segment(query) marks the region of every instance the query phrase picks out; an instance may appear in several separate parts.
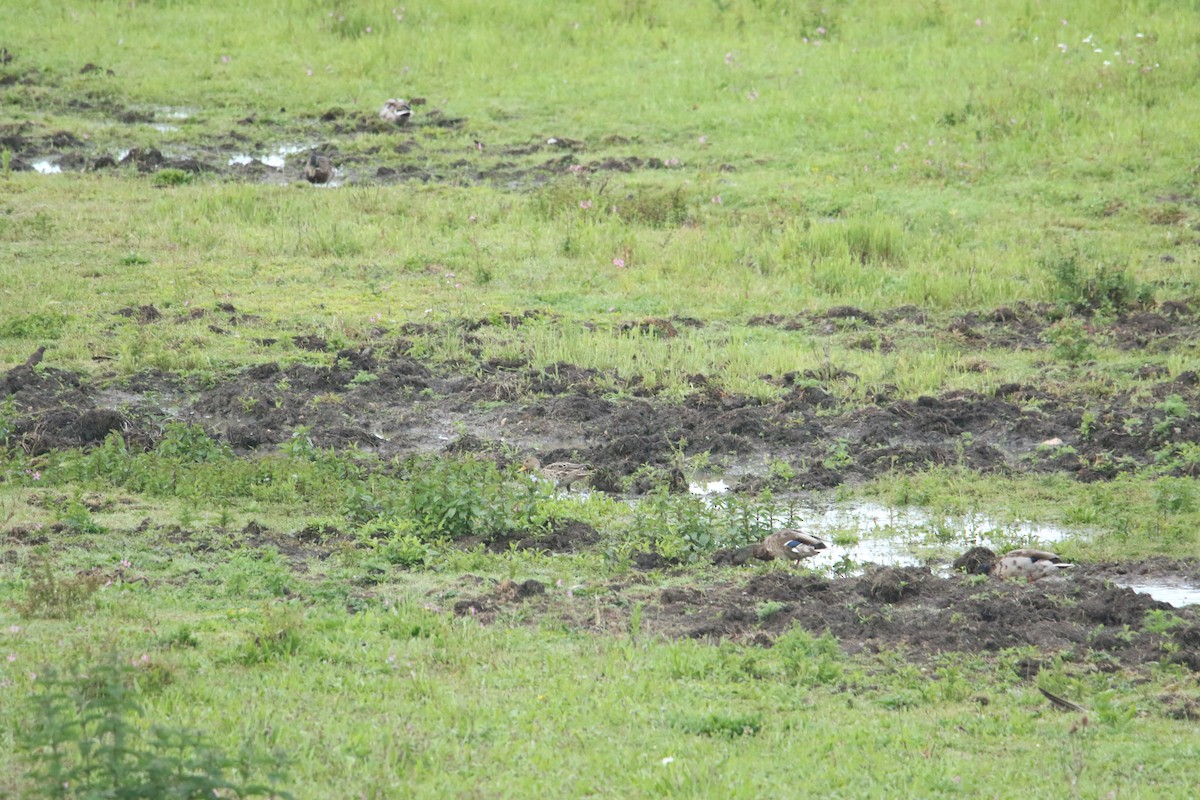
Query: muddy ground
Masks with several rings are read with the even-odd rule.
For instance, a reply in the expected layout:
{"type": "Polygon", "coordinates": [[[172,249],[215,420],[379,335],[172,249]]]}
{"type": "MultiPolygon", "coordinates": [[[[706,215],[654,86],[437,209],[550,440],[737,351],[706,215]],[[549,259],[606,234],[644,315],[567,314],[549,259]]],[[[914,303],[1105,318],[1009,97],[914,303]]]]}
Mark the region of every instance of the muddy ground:
{"type": "Polygon", "coordinates": [[[6,52],[9,60],[0,62],[0,96],[19,106],[35,102],[40,111],[49,108],[61,114],[104,123],[110,134],[103,143],[33,121],[0,123],[0,150],[9,152],[12,171],[95,172],[124,169],[146,174],[172,169],[241,181],[287,183],[305,180],[305,163],[312,152],[329,158],[334,172],[326,185],[418,183],[487,184],[510,188],[527,188],[567,174],[676,169],[682,164],[640,152],[629,139],[614,135],[590,143],[568,137],[561,131],[547,131],[520,141],[484,141],[471,132],[470,121],[414,97],[412,121],[401,127],[382,121],[377,114],[387,98],[379,97],[379,107],[369,109],[332,107],[310,115],[297,115],[281,107],[199,126],[191,123],[198,109],[127,105],[113,95],[120,78],[104,67],[90,63],[81,65],[79,74],[87,77],[83,89],[64,89],[65,77],[33,66],[28,55],[6,52]]]}
{"type": "MultiPolygon", "coordinates": [[[[1200,400],[1200,382],[1192,371],[1171,379],[1156,369],[1137,375],[1140,390],[1087,398],[1072,390],[1007,384],[989,395],[959,392],[913,400],[895,399],[883,386],[857,405],[838,393],[845,374],[772,376],[784,392],[769,403],[723,392],[704,376],[691,377],[697,393],[681,404],[659,398],[642,386],[562,363],[542,370],[518,362],[482,363],[460,371],[436,370],[409,354],[411,331],[396,331],[365,347],[333,353],[335,366],[258,364],[212,386],[165,373],[92,379],[54,367],[52,349],[38,366],[17,366],[0,375],[0,399],[14,403],[8,441],[35,455],[60,448],[93,446],[115,431],[133,447],[153,447],[168,420],[198,423],[242,453],[269,452],[304,425],[318,447],[358,447],[388,456],[417,452],[475,453],[504,460],[535,454],[545,463],[565,457],[592,465],[592,490],[635,494],[649,487],[633,476],[644,465],[658,466],[679,491],[687,490],[673,448],[684,439],[689,456],[707,452],[739,477],[733,490],[799,492],[866,480],[887,472],[960,462],[975,470],[1000,473],[1065,473],[1090,482],[1149,464],[1174,443],[1200,440],[1200,414],[1174,420],[1160,406],[1163,398],[1177,394],[1194,410],[1200,400]],[[773,458],[793,464],[797,475],[787,482],[767,469],[773,458]],[[1080,434],[1083,411],[1096,415],[1088,437],[1080,434]],[[845,455],[831,463],[830,446],[843,442],[845,455]],[[354,380],[366,371],[376,380],[354,380]]],[[[924,568],[882,568],[858,577],[838,578],[729,566],[683,588],[659,588],[693,574],[650,553],[634,554],[628,575],[580,598],[540,584],[498,584],[472,579],[432,600],[485,621],[554,617],[581,628],[623,629],[635,604],[643,603],[643,629],[667,636],[723,638],[766,645],[792,625],[834,634],[851,653],[899,647],[919,658],[950,651],[989,652],[1029,645],[1045,656],[1059,652],[1091,670],[1167,659],[1200,670],[1200,622],[1190,608],[1176,611],[1183,623],[1167,631],[1149,625],[1147,612],[1171,607],[1112,583],[1135,575],[1200,583],[1200,563],[1162,561],[1080,566],[1069,579],[1026,585],[935,574],[924,568]]],[[[1194,341],[1198,322],[1189,308],[1179,305],[1119,318],[1105,334],[1116,340],[1194,341]]],[[[1025,307],[952,322],[983,340],[1039,347],[1038,329],[1049,321],[1025,307]]],[[[328,555],[330,532],[289,534],[248,527],[242,547],[277,547],[302,573],[328,555]]],[[[486,544],[563,552],[594,546],[600,535],[578,523],[574,529],[486,544]]],[[[829,323],[829,313],[756,323],[818,328],[829,323]]],[[[241,315],[223,305],[203,313],[218,327],[235,328],[241,315]]],[[[123,309],[146,326],[172,324],[157,308],[123,309]]],[[[303,349],[327,352],[325,340],[302,334],[294,342],[303,349]]],[[[538,315],[529,312],[486,323],[518,326],[538,315]]],[[[7,540],[31,545],[27,531],[8,531],[7,540]]],[[[889,321],[857,312],[885,335],[889,321]]],[[[461,322],[469,332],[485,322],[461,322]]],[[[672,329],[699,322],[675,320],[672,329]]]]}
{"type": "MultiPolygon", "coordinates": [[[[659,575],[637,574],[588,589],[585,599],[572,596],[583,589],[545,586],[536,581],[491,583],[468,575],[454,591],[440,595],[456,614],[475,617],[484,622],[561,619],[571,626],[608,632],[628,632],[634,608],[640,607],[638,625],[645,634],[704,639],[725,639],[766,646],[794,626],[835,636],[848,653],[899,650],[918,662],[950,652],[995,653],[1012,648],[1031,648],[1013,667],[1031,678],[1056,655],[1084,670],[1112,671],[1118,668],[1165,661],[1200,671],[1200,621],[1192,608],[1173,610],[1169,605],[1113,584],[1108,577],[1112,564],[1081,568],[1068,579],[1046,579],[1035,584],[932,573],[927,568],[876,568],[859,577],[833,579],[781,569],[751,575],[723,569],[714,582],[658,588],[659,575]],[[1154,611],[1175,616],[1170,626],[1150,624],[1154,611]]],[[[1159,561],[1145,568],[1200,578],[1200,563],[1159,561]]]]}
{"type": "MultiPolygon", "coordinates": [[[[888,385],[869,388],[866,401],[852,399],[845,388],[854,381],[834,364],[823,374],[763,376],[781,387],[781,397],[773,403],[725,392],[704,374],[686,377],[696,390],[683,404],[662,400],[640,383],[563,363],[540,369],[517,361],[484,361],[447,372],[411,356],[416,329],[384,332],[369,346],[335,352],[317,335],[294,336],[296,347],[329,354],[335,366],[257,364],[213,385],[157,372],[92,380],[54,367],[52,348],[37,367],[20,365],[0,374],[0,396],[15,404],[9,439],[34,455],[62,448],[94,445],[116,430],[134,446],[152,446],[170,419],[199,424],[243,453],[272,449],[303,425],[317,447],[358,447],[386,457],[420,451],[475,452],[496,457],[537,456],[543,462],[579,460],[592,466],[591,489],[637,493],[649,487],[632,476],[646,464],[662,469],[684,490],[677,451],[682,442],[684,456],[706,454],[743,490],[804,491],[869,480],[885,473],[951,464],[998,474],[1062,472],[1082,481],[1096,481],[1158,463],[1176,447],[1200,439],[1200,375],[1190,370],[1171,377],[1155,366],[1140,368],[1126,391],[1005,384],[989,394],[958,391],[913,400],[894,398],[888,385]],[[797,474],[790,481],[767,469],[772,461],[787,462],[797,474]],[[1176,395],[1189,409],[1184,415],[1162,401],[1176,395]]],[[[1179,351],[1200,340],[1200,324],[1190,308],[1182,303],[1123,316],[1098,334],[1136,348],[1167,345],[1179,351]]],[[[1036,309],[1024,308],[954,319],[951,329],[969,327],[982,346],[1044,347],[1038,332],[1051,322],[1036,309]]],[[[171,318],[151,306],[118,311],[149,327],[207,318],[213,331],[233,332],[245,317],[228,304],[171,318]]],[[[470,348],[474,331],[487,324],[517,327],[540,315],[528,312],[493,320],[459,321],[470,348]]],[[[756,323],[818,328],[829,323],[830,312],[756,323]]],[[[907,333],[939,335],[939,324],[905,319],[907,333]]],[[[893,323],[856,311],[883,336],[893,323]]],[[[1195,476],[1197,465],[1181,459],[1174,474],[1195,476]]],[[[655,320],[673,331],[695,320],[655,320]]]]}

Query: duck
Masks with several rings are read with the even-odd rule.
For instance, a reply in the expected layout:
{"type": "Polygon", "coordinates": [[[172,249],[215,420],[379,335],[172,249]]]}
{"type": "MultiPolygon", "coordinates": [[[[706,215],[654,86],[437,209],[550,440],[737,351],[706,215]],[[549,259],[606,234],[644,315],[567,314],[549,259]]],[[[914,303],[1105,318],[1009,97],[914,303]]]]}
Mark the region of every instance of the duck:
{"type": "Polygon", "coordinates": [[[314,184],[323,184],[328,182],[332,176],[333,172],[333,166],[330,158],[314,151],[309,154],[306,164],[304,174],[307,181],[314,184]]]}
{"type": "Polygon", "coordinates": [[[539,473],[548,479],[569,490],[574,483],[587,480],[592,475],[592,469],[588,465],[567,461],[563,461],[542,465],[537,457],[530,456],[523,460],[523,470],[533,473],[539,473]]]}
{"type": "Polygon", "coordinates": [[[392,98],[387,100],[379,113],[379,117],[385,122],[399,126],[407,125],[412,115],[412,109],[408,100],[392,98]]]}
{"type": "Polygon", "coordinates": [[[1031,583],[1040,579],[1061,574],[1063,570],[1073,568],[1073,564],[1065,562],[1055,553],[1044,550],[1028,548],[1012,550],[998,556],[992,550],[982,547],[975,547],[956,559],[953,565],[956,569],[963,569],[969,574],[980,574],[1000,578],[1012,578],[1025,580],[1031,583]]]}
{"type": "Polygon", "coordinates": [[[752,546],[753,556],[762,560],[775,559],[791,560],[793,566],[797,566],[804,559],[816,556],[820,550],[828,548],[828,543],[819,537],[791,528],[786,528],[773,533],[757,545],[752,546]]]}

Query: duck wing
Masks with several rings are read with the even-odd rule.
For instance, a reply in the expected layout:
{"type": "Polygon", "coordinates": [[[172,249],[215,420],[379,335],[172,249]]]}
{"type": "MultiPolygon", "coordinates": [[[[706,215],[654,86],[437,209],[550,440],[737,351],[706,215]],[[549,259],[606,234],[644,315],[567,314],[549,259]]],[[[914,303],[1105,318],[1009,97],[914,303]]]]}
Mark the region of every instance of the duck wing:
{"type": "Polygon", "coordinates": [[[1001,558],[1026,558],[1033,562],[1046,561],[1066,567],[1071,565],[1063,563],[1061,558],[1053,552],[1037,549],[1024,548],[1026,549],[1018,549],[1006,552],[1001,558]]]}
{"type": "Polygon", "coordinates": [[[827,549],[828,543],[820,537],[795,529],[783,529],[771,535],[771,539],[778,537],[785,544],[792,542],[797,542],[815,550],[827,549]]]}

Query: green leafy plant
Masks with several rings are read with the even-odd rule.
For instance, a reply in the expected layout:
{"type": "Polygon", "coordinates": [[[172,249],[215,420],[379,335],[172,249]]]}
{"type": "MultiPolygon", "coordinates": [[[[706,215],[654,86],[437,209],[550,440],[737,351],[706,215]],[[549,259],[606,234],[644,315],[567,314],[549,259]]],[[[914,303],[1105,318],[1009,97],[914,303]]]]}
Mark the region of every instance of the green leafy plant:
{"type": "Polygon", "coordinates": [[[762,719],[760,714],[730,714],[719,712],[714,712],[709,714],[684,716],[674,721],[674,727],[692,734],[730,738],[755,735],[762,729],[762,719]]]}
{"type": "Polygon", "coordinates": [[[241,646],[238,658],[241,663],[247,665],[260,664],[288,659],[298,654],[304,646],[304,615],[299,609],[288,606],[267,606],[261,624],[241,646]]]}
{"type": "Polygon", "coordinates": [[[767,601],[759,603],[756,607],[756,616],[760,622],[767,621],[778,615],[782,611],[786,608],[786,604],[779,601],[767,601]]]}
{"type": "Polygon", "coordinates": [[[58,522],[71,531],[88,534],[104,533],[105,528],[96,522],[90,509],[77,497],[63,502],[58,509],[58,522]]]}
{"type": "Polygon", "coordinates": [[[1179,394],[1171,394],[1155,405],[1155,409],[1162,413],[1162,418],[1154,424],[1153,431],[1160,436],[1167,434],[1190,416],[1190,410],[1186,401],[1179,394]]]}
{"type": "Polygon", "coordinates": [[[174,422],[166,424],[164,437],[155,448],[159,454],[179,461],[197,463],[227,459],[231,454],[229,448],[213,439],[204,429],[199,426],[174,422]]]}
{"type": "Polygon", "coordinates": [[[1090,270],[1081,264],[1082,254],[1076,253],[1060,253],[1042,260],[1043,267],[1050,273],[1055,298],[1063,306],[1072,312],[1089,314],[1098,311],[1114,313],[1145,305],[1152,299],[1152,287],[1138,283],[1127,270],[1100,265],[1090,270]]]}
{"type": "Polygon", "coordinates": [[[843,675],[844,656],[836,639],[828,633],[816,637],[798,626],[777,638],[772,651],[780,660],[783,680],[792,685],[811,686],[835,682],[843,675]]]}
{"type": "Polygon", "coordinates": [[[854,458],[849,449],[849,442],[846,438],[840,437],[836,441],[829,444],[827,448],[827,453],[822,463],[828,469],[835,471],[854,465],[854,458]]]}
{"type": "Polygon", "coordinates": [[[154,186],[161,188],[184,185],[193,181],[194,175],[187,171],[175,168],[164,168],[156,172],[153,179],[154,186]]]}
{"type": "Polygon", "coordinates": [[[1165,514],[1189,514],[1195,511],[1198,505],[1197,500],[1198,491],[1196,481],[1191,479],[1166,477],[1157,481],[1154,487],[1154,497],[1156,509],[1165,514]]]}
{"type": "Polygon", "coordinates": [[[35,313],[13,316],[0,323],[0,338],[22,338],[44,340],[56,340],[62,337],[67,321],[66,315],[50,312],[35,312],[35,313]]]}
{"type": "Polygon", "coordinates": [[[139,698],[148,662],[139,660],[134,667],[112,659],[96,665],[62,672],[52,667],[43,669],[27,702],[27,722],[19,728],[18,748],[29,765],[33,796],[58,800],[73,798],[112,798],[116,800],[163,798],[198,800],[216,797],[292,797],[275,785],[287,760],[277,753],[269,754],[247,745],[234,757],[219,750],[200,732],[152,724],[147,729],[140,720],[145,714],[139,698]],[[266,782],[253,779],[260,771],[267,774],[266,782]]]}
{"type": "Polygon", "coordinates": [[[1072,363],[1080,362],[1090,357],[1093,352],[1093,342],[1087,328],[1080,320],[1073,318],[1064,318],[1053,324],[1043,332],[1042,338],[1050,344],[1055,358],[1072,363]]]}
{"type": "Polygon", "coordinates": [[[104,577],[93,573],[83,573],[69,577],[63,577],[56,574],[54,562],[48,554],[40,554],[32,558],[26,569],[27,584],[24,598],[13,605],[19,613],[25,618],[71,619],[94,605],[93,595],[104,583],[104,577]]]}

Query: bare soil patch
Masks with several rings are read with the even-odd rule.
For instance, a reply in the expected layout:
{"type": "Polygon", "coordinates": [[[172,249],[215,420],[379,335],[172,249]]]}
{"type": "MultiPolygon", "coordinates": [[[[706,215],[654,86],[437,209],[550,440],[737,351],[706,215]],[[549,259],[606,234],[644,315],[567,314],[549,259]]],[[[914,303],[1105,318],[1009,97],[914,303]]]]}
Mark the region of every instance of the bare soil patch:
{"type": "MultiPolygon", "coordinates": [[[[738,479],[736,490],[815,491],[888,473],[951,464],[999,474],[1065,472],[1082,481],[1102,480],[1151,464],[1177,444],[1200,440],[1200,380],[1193,371],[1172,377],[1162,369],[1143,368],[1130,388],[1103,394],[1066,385],[1003,384],[990,394],[956,391],[911,400],[895,398],[887,386],[870,387],[863,402],[846,395],[847,373],[832,364],[825,374],[766,376],[781,387],[780,399],[770,402],[726,392],[708,375],[687,376],[697,391],[682,403],[664,401],[638,382],[563,363],[537,369],[518,360],[464,365],[461,373],[435,367],[410,354],[410,331],[400,330],[369,345],[338,351],[333,366],[257,364],[210,386],[178,376],[149,371],[124,380],[94,380],[53,367],[53,349],[37,367],[18,366],[0,374],[0,399],[10,398],[16,413],[10,437],[31,453],[95,444],[116,431],[134,446],[152,446],[165,422],[176,419],[200,425],[242,452],[275,447],[304,425],[316,446],[340,448],[352,445],[388,456],[420,451],[475,452],[500,459],[506,453],[535,454],[545,463],[561,460],[582,461],[592,466],[591,488],[608,492],[643,492],[649,484],[632,478],[646,464],[668,475],[677,490],[686,490],[677,457],[706,453],[738,479]],[[766,468],[773,461],[787,462],[797,473],[785,481],[766,468]],[[1176,395],[1193,414],[1175,414],[1162,401],[1176,395]]],[[[1107,333],[1117,338],[1149,325],[1156,336],[1195,342],[1199,325],[1190,311],[1172,311],[1118,319],[1107,333]]],[[[982,337],[1014,336],[1034,347],[1036,321],[1002,308],[976,327],[982,337]]],[[[202,314],[216,331],[231,333],[252,318],[227,306],[187,311],[189,319],[202,314]]],[[[844,308],[837,315],[867,320],[887,336],[891,326],[912,326],[904,309],[876,316],[844,308]]],[[[173,321],[151,306],[117,312],[150,327],[173,321]]],[[[302,349],[323,353],[329,346],[321,337],[300,334],[293,338],[302,349]]],[[[475,323],[517,326],[539,314],[527,312],[475,323]]],[[[770,324],[822,325],[828,313],[770,324]]],[[[701,323],[675,319],[669,329],[701,323]]],[[[1190,474],[1195,465],[1181,464],[1175,473],[1190,474]]]]}
{"type": "MultiPolygon", "coordinates": [[[[712,581],[660,589],[641,575],[613,582],[581,599],[559,586],[521,594],[503,584],[483,592],[473,585],[454,604],[455,614],[475,616],[486,624],[519,607],[525,618],[540,621],[549,615],[586,629],[627,630],[633,607],[642,603],[640,628],[648,634],[677,638],[726,639],[769,647],[776,636],[798,626],[815,634],[832,633],[848,653],[900,650],[922,660],[946,652],[996,653],[1013,648],[1034,647],[1044,660],[1059,654],[1086,669],[1105,671],[1163,661],[1200,671],[1200,623],[1193,608],[1177,609],[1132,590],[1115,586],[1098,571],[1083,566],[1069,579],[1044,580],[1034,584],[960,576],[941,577],[924,568],[874,568],[861,577],[831,579],[782,569],[748,576],[734,569],[712,581]],[[1166,632],[1147,622],[1151,611],[1170,612],[1179,620],[1166,632]]],[[[1031,678],[1046,662],[1036,658],[1023,663],[1031,678]]],[[[1148,563],[1143,568],[1151,572],[1165,566],[1148,563]]]]}

